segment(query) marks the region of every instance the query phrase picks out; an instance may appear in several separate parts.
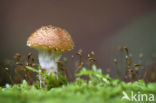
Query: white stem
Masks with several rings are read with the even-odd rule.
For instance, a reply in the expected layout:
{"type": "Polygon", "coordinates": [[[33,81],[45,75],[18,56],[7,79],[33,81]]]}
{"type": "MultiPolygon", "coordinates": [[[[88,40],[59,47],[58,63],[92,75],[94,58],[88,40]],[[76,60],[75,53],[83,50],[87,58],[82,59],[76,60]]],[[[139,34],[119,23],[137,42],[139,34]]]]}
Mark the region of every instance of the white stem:
{"type": "Polygon", "coordinates": [[[48,74],[52,73],[54,75],[57,71],[58,73],[57,63],[56,62],[60,59],[61,55],[61,53],[60,52],[52,51],[51,52],[47,50],[39,50],[39,62],[43,70],[44,68],[48,73],[48,74]]]}

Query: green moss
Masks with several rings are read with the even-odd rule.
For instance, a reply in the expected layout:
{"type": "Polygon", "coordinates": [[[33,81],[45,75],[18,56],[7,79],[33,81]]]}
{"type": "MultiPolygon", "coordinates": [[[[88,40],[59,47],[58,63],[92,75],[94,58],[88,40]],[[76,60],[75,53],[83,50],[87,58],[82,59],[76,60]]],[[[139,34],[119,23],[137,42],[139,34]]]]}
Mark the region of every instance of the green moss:
{"type": "MultiPolygon", "coordinates": [[[[149,83],[146,85],[144,81],[140,80],[132,83],[126,83],[118,79],[113,80],[108,76],[110,75],[103,75],[100,70],[93,66],[93,70],[86,70],[85,68],[76,76],[89,76],[91,80],[87,81],[80,78],[77,78],[74,83],[69,83],[65,84],[60,87],[56,87],[49,90],[45,88],[39,89],[37,89],[34,85],[30,86],[28,85],[26,81],[23,81],[23,83],[18,85],[14,85],[12,86],[8,85],[7,84],[5,88],[0,88],[0,103],[126,103],[131,101],[125,100],[121,100],[123,91],[124,91],[130,96],[131,91],[132,91],[137,94],[139,90],[139,92],[145,94],[153,94],[156,96],[156,83],[149,83]]],[[[152,103],[156,102],[156,99],[154,97],[155,101],[151,102],[152,103]]],[[[132,103],[137,103],[137,101],[136,101],[132,103]]],[[[149,102],[150,101],[146,102],[149,103],[149,102]]]]}

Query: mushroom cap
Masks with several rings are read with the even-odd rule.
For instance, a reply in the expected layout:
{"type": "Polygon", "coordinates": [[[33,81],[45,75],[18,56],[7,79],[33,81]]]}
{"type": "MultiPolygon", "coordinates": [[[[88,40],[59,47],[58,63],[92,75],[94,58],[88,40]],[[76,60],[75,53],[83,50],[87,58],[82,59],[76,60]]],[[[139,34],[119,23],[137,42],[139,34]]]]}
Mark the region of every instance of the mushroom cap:
{"type": "Polygon", "coordinates": [[[73,49],[74,45],[73,41],[69,33],[65,30],[55,26],[49,25],[47,26],[43,26],[35,31],[28,39],[27,44],[29,47],[38,49],[42,49],[55,50],[60,52],[64,52],[69,51],[73,49]]]}

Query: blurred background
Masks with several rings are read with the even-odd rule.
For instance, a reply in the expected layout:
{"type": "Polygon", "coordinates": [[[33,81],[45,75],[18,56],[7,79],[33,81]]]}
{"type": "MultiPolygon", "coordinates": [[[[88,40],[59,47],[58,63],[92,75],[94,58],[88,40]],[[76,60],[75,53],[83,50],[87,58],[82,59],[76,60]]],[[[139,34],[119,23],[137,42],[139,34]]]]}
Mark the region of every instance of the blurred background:
{"type": "Polygon", "coordinates": [[[38,28],[44,25],[49,25],[49,24],[61,27],[67,30],[71,35],[75,43],[75,47],[73,51],[66,53],[65,56],[68,56],[75,53],[77,50],[81,49],[84,51],[84,55],[93,50],[95,51],[95,56],[101,68],[112,68],[113,59],[119,53],[118,48],[121,46],[126,45],[133,54],[135,59],[134,61],[138,61],[138,57],[140,53],[144,53],[144,58],[143,62],[147,63],[155,56],[156,48],[156,0],[118,0],[114,1],[110,0],[31,0],[33,1],[25,0],[0,0],[0,61],[1,65],[5,60],[12,60],[15,53],[27,54],[28,52],[32,52],[37,58],[37,51],[34,50],[26,46],[26,42],[31,33],[38,28]]]}

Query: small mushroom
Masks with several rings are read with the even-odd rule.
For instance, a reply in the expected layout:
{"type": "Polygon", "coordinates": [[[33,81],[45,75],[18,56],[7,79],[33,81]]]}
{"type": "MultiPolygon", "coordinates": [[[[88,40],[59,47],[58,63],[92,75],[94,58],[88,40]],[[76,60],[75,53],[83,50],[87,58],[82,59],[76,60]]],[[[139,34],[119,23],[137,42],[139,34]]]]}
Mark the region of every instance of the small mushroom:
{"type": "Polygon", "coordinates": [[[28,46],[32,48],[34,48],[39,52],[38,59],[39,57],[39,62],[43,70],[44,68],[48,73],[52,73],[54,75],[58,70],[57,62],[61,57],[62,53],[69,51],[73,49],[74,45],[73,41],[69,33],[65,30],[55,26],[49,25],[48,26],[44,26],[38,29],[28,38],[27,45],[28,46]]]}

